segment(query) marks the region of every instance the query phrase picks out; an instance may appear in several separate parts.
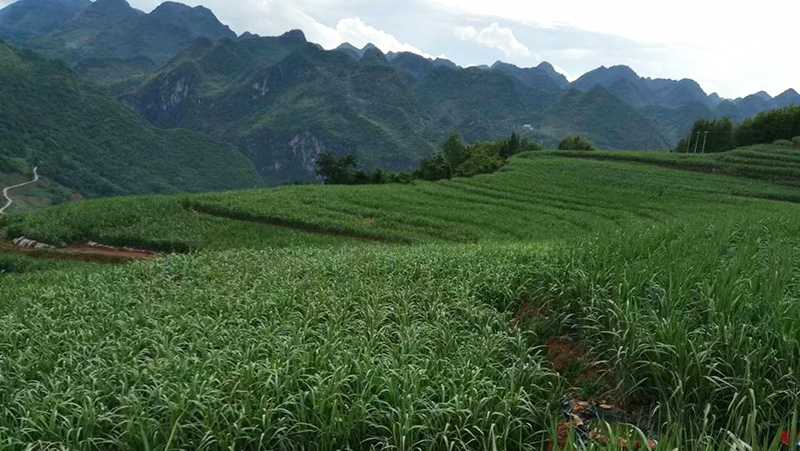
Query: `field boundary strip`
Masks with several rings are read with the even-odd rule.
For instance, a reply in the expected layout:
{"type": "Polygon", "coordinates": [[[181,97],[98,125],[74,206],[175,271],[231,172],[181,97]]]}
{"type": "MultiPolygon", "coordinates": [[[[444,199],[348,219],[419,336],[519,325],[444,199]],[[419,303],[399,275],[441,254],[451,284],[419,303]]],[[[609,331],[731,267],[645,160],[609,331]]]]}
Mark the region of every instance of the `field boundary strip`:
{"type": "Polygon", "coordinates": [[[770,182],[800,181],[797,177],[787,176],[782,177],[776,174],[767,172],[748,172],[737,167],[744,163],[731,163],[728,167],[724,164],[703,162],[688,162],[684,163],[653,160],[649,161],[644,158],[620,156],[598,155],[589,155],[584,153],[572,152],[558,152],[554,154],[564,158],[615,162],[634,163],[657,167],[709,174],[728,177],[745,178],[770,182]]]}
{"type": "Polygon", "coordinates": [[[252,217],[225,211],[215,209],[211,209],[203,205],[192,203],[184,206],[185,209],[191,213],[216,217],[231,220],[247,222],[290,229],[312,234],[344,238],[360,241],[384,244],[411,244],[411,240],[398,237],[394,238],[383,236],[365,234],[343,230],[327,229],[307,222],[287,220],[288,219],[277,217],[252,217]]]}
{"type": "Polygon", "coordinates": [[[101,249],[79,248],[47,249],[34,249],[3,247],[0,250],[0,254],[7,254],[22,255],[36,259],[53,260],[68,260],[89,263],[122,264],[129,263],[134,261],[151,260],[155,258],[158,254],[150,254],[116,251],[118,252],[106,251],[101,249]]]}

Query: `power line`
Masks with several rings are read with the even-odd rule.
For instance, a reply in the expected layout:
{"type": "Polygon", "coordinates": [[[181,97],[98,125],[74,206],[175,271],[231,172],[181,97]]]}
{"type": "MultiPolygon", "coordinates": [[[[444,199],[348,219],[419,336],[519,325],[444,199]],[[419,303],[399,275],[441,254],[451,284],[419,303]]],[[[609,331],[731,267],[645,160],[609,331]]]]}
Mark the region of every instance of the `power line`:
{"type": "Polygon", "coordinates": [[[706,131],[704,135],[704,137],[703,148],[702,153],[705,153],[706,144],[708,135],[708,131],[706,131]]]}

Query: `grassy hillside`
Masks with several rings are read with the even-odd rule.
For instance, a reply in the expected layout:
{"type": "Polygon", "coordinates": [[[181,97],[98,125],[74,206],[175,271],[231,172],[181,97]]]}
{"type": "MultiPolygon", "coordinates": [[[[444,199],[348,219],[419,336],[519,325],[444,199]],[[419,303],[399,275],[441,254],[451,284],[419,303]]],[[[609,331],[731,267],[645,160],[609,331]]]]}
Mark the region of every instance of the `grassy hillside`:
{"type": "Polygon", "coordinates": [[[28,51],[19,51],[0,43],[0,103],[5,106],[0,110],[0,172],[29,174],[33,166],[38,165],[42,176],[86,197],[94,197],[141,193],[158,193],[251,188],[261,185],[260,178],[251,165],[235,148],[212,141],[199,134],[183,130],[164,131],[154,128],[120,103],[107,97],[78,79],[76,75],[61,63],[44,59],[28,51]]]}
{"type": "MultiPolygon", "coordinates": [[[[657,152],[594,152],[590,154],[569,152],[560,152],[559,154],[566,157],[587,158],[611,161],[629,161],[677,168],[695,171],[767,180],[783,186],[798,186],[798,178],[800,178],[800,151],[787,146],[765,145],[757,145],[741,148],[726,152],[710,154],[665,153],[657,152]]],[[[794,194],[790,190],[788,198],[795,200],[794,194]]]]}
{"type": "MultiPolygon", "coordinates": [[[[280,241],[272,238],[276,230],[295,229],[397,244],[443,242],[459,243],[530,240],[542,242],[571,239],[577,236],[637,225],[652,225],[695,216],[700,211],[726,211],[738,208],[770,211],[775,205],[757,199],[800,201],[800,193],[795,188],[741,178],[722,177],[641,165],[566,158],[548,151],[517,156],[499,173],[436,183],[418,182],[408,185],[336,186],[288,186],[275,189],[196,195],[113,199],[62,206],[8,219],[11,236],[23,235],[51,243],[68,243],[88,240],[166,250],[220,249],[237,242],[270,246],[280,241]],[[256,230],[260,227],[269,232],[256,239],[232,237],[235,229],[256,230]]],[[[580,155],[632,157],[643,153],[597,153],[582,153],[580,155]]]]}
{"type": "MultiPolygon", "coordinates": [[[[800,292],[796,289],[800,257],[800,190],[761,179],[727,176],[631,162],[566,158],[560,153],[537,152],[512,158],[504,171],[470,179],[388,186],[298,186],[228,193],[97,200],[8,217],[9,234],[64,242],[88,240],[202,252],[107,268],[33,268],[35,275],[0,276],[0,342],[6,364],[0,387],[0,406],[0,442],[13,449],[41,440],[81,449],[101,441],[112,448],[378,449],[543,449],[563,418],[558,401],[568,394],[612,403],[653,418],[645,433],[658,437],[658,449],[735,450],[748,443],[753,449],[778,450],[781,431],[790,429],[800,405],[800,292]],[[582,358],[557,371],[551,354],[553,343],[572,343],[582,358]]],[[[595,449],[620,449],[617,442],[595,449]]]]}

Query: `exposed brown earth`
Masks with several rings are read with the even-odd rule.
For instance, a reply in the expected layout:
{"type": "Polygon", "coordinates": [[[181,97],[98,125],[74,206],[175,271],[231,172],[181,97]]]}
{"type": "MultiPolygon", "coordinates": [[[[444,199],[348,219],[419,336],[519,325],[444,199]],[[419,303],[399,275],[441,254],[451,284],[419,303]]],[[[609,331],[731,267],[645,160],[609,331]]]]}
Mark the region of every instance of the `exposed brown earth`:
{"type": "Polygon", "coordinates": [[[0,253],[24,255],[34,258],[62,260],[74,260],[78,261],[117,264],[138,260],[151,260],[159,256],[156,252],[134,249],[121,249],[94,243],[90,245],[75,245],[58,248],[22,238],[17,239],[13,242],[6,239],[5,230],[0,230],[0,253]]]}

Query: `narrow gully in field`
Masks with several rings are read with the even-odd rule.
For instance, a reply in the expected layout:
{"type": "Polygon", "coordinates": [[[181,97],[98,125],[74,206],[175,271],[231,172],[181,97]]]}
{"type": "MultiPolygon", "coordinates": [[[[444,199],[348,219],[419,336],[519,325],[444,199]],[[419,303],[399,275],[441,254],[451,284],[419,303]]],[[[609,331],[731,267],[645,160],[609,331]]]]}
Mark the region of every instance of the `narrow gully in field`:
{"type": "Polygon", "coordinates": [[[288,220],[281,218],[271,218],[265,217],[257,218],[244,216],[226,212],[214,211],[202,207],[198,205],[183,205],[188,212],[195,214],[199,214],[231,220],[241,221],[294,230],[306,233],[343,238],[373,243],[386,244],[411,244],[410,240],[402,238],[394,238],[336,230],[324,229],[318,226],[308,223],[288,220]]]}

